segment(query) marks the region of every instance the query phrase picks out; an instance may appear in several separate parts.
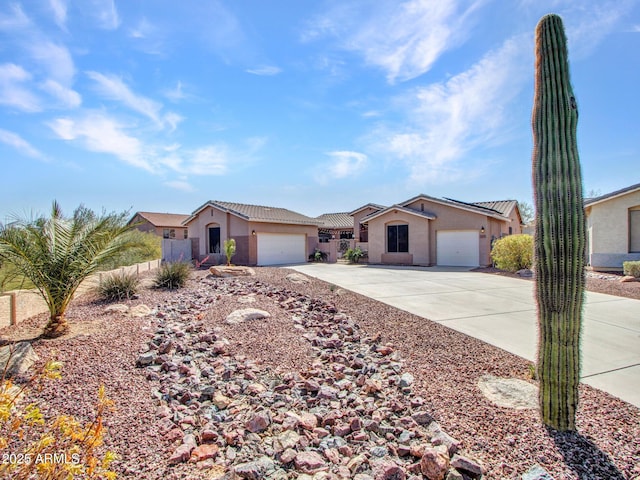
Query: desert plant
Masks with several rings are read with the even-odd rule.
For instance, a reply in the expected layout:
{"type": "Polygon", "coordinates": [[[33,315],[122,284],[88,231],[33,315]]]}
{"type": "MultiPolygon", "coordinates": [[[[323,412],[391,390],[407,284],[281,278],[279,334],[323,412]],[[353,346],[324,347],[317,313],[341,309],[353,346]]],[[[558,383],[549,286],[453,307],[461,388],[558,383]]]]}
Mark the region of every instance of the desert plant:
{"type": "Polygon", "coordinates": [[[498,269],[514,272],[523,269],[531,269],[533,262],[533,236],[525,234],[509,235],[497,240],[494,244],[491,253],[491,257],[498,269]]]}
{"type": "Polygon", "coordinates": [[[0,259],[5,263],[11,264],[38,289],[48,306],[50,317],[44,331],[44,336],[53,337],[64,334],[69,329],[64,315],[74,294],[82,282],[89,276],[99,270],[103,264],[123,251],[135,246],[135,242],[125,234],[134,227],[126,224],[128,212],[97,215],[82,205],[75,210],[72,217],[65,217],[58,203],[54,201],[50,217],[41,216],[34,219],[19,219],[7,226],[0,226],[0,259]]]}
{"type": "Polygon", "coordinates": [[[106,275],[100,282],[97,288],[99,296],[108,301],[118,301],[126,299],[130,299],[137,293],[139,286],[139,281],[138,276],[134,273],[126,273],[114,273],[106,275]]]}
{"type": "Polygon", "coordinates": [[[532,162],[535,203],[535,257],[536,297],[538,308],[539,335],[537,372],[540,383],[539,399],[542,421],[548,426],[560,431],[575,430],[575,416],[578,403],[578,392],[580,369],[580,338],[585,280],[585,259],[586,233],[581,172],[576,137],[578,110],[570,81],[565,32],[561,18],[553,13],[542,17],[536,28],[535,52],[536,56],[535,89],[532,123],[534,145],[532,162]]]}
{"type": "Polygon", "coordinates": [[[357,247],[354,249],[349,248],[344,255],[347,260],[352,263],[358,263],[361,258],[362,258],[364,254],[360,248],[361,247],[357,247]]]}
{"type": "Polygon", "coordinates": [[[316,248],[314,252],[314,253],[309,256],[311,261],[318,262],[322,262],[326,261],[328,257],[327,253],[320,250],[316,248]]]}
{"type": "Polygon", "coordinates": [[[625,275],[632,276],[636,278],[640,278],[640,261],[625,261],[627,262],[623,262],[623,272],[625,275]]]}
{"type": "Polygon", "coordinates": [[[73,417],[62,415],[48,419],[41,413],[37,404],[25,402],[29,391],[40,386],[44,380],[60,378],[61,363],[49,361],[20,386],[14,385],[4,371],[0,379],[0,449],[3,453],[3,459],[0,465],[0,477],[21,480],[40,478],[59,480],[74,478],[99,479],[116,479],[116,473],[110,470],[110,463],[118,456],[109,450],[100,457],[95,450],[103,444],[104,431],[103,419],[106,412],[114,404],[106,397],[103,385],[99,389],[96,413],[92,421],[83,425],[73,417]]]}
{"type": "Polygon", "coordinates": [[[236,252],[236,243],[235,239],[231,238],[232,239],[225,240],[223,244],[225,254],[227,261],[227,266],[231,266],[231,259],[236,252]]]}
{"type": "Polygon", "coordinates": [[[184,286],[192,270],[192,265],[188,262],[167,262],[162,264],[155,275],[154,284],[155,288],[162,288],[171,290],[181,288],[184,286]]]}

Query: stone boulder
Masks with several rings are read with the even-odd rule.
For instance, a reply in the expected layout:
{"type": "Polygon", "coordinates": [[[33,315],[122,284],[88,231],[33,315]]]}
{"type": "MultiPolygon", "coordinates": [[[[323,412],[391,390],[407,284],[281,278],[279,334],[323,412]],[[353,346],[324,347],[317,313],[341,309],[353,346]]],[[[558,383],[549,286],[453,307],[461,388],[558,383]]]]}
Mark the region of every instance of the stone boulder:
{"type": "Polygon", "coordinates": [[[291,273],[286,276],[285,279],[293,283],[308,283],[309,279],[304,275],[299,273],[291,273]]]}
{"type": "Polygon", "coordinates": [[[619,281],[623,283],[633,282],[637,282],[640,281],[640,278],[639,278],[632,276],[629,275],[621,277],[619,281]]]}
{"type": "Polygon", "coordinates": [[[8,345],[0,348],[0,372],[5,371],[6,370],[6,377],[12,377],[16,375],[25,373],[39,358],[29,342],[19,342],[12,345],[8,345]]]}
{"type": "Polygon", "coordinates": [[[271,316],[269,312],[262,310],[250,308],[236,310],[227,316],[225,320],[227,324],[238,324],[247,321],[255,320],[264,318],[268,318],[271,316]]]}
{"type": "Polygon", "coordinates": [[[255,271],[252,268],[243,266],[229,266],[219,265],[217,266],[211,266],[209,269],[210,273],[214,276],[223,278],[245,276],[251,276],[255,275],[255,271]]]}
{"type": "Polygon", "coordinates": [[[478,386],[484,396],[497,406],[516,409],[531,409],[538,408],[538,390],[536,386],[520,379],[512,378],[502,378],[489,375],[484,375],[479,379],[478,386]]]}

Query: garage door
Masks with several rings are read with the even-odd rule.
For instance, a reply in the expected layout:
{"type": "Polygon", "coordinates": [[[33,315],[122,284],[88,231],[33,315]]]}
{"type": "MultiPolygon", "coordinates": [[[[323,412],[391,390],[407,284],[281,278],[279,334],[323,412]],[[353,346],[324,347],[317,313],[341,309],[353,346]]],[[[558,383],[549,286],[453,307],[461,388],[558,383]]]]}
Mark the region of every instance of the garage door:
{"type": "Polygon", "coordinates": [[[305,234],[275,234],[257,233],[257,255],[258,265],[276,265],[294,263],[303,263],[306,261],[305,234]]]}
{"type": "Polygon", "coordinates": [[[479,234],[477,230],[461,231],[462,230],[450,231],[437,231],[437,242],[436,246],[437,252],[437,264],[444,266],[479,266],[479,234]]]}

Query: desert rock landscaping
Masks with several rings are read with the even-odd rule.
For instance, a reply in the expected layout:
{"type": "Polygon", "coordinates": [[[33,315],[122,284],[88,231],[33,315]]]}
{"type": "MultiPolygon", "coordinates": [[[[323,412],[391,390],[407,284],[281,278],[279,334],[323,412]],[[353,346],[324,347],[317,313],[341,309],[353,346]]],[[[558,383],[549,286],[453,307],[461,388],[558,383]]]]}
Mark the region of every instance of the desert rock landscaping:
{"type": "Polygon", "coordinates": [[[64,363],[62,380],[48,382],[43,390],[30,392],[29,401],[38,401],[46,415],[70,414],[84,420],[91,418],[96,392],[102,383],[116,407],[106,417],[105,447],[121,456],[113,465],[120,478],[141,479],[295,479],[353,478],[358,479],[498,479],[541,478],[545,471],[555,479],[631,479],[640,476],[640,410],[596,389],[582,385],[577,434],[549,432],[540,424],[537,409],[499,406],[484,396],[478,382],[494,377],[519,380],[535,387],[528,361],[439,325],[312,278],[288,277],[290,269],[256,268],[253,276],[220,278],[195,270],[185,288],[172,292],[146,288],[119,310],[87,294],[74,302],[68,313],[71,333],[53,340],[35,338],[48,318],[42,314],[12,328],[0,331],[3,340],[30,340],[41,362],[54,358],[64,363]]]}

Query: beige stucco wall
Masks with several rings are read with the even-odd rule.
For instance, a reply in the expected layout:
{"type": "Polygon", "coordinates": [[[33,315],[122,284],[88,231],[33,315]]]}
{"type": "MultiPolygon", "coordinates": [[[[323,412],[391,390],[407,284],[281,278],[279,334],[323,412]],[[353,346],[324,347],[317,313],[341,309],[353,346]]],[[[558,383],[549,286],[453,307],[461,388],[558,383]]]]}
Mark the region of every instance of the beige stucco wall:
{"type": "Polygon", "coordinates": [[[239,217],[208,206],[202,211],[188,224],[189,232],[189,237],[199,238],[198,255],[200,260],[207,256],[209,243],[208,236],[208,227],[220,226],[220,239],[222,244],[227,238],[234,238],[236,242],[236,254],[233,258],[233,263],[244,265],[257,265],[257,259],[257,233],[304,234],[306,238],[306,253],[307,257],[314,249],[318,242],[318,228],[314,225],[295,225],[259,222],[250,222],[239,217]],[[256,235],[252,235],[254,230],[256,235]]]}
{"type": "Polygon", "coordinates": [[[589,253],[629,253],[629,209],[636,207],[640,208],[640,191],[637,191],[587,207],[586,211],[587,215],[587,227],[591,230],[590,239],[589,253]]]}
{"type": "Polygon", "coordinates": [[[398,263],[406,263],[406,253],[387,253],[386,238],[386,226],[391,225],[405,224],[409,225],[409,253],[412,254],[412,263],[416,265],[428,265],[431,263],[429,250],[430,242],[429,238],[430,220],[398,210],[392,210],[387,213],[369,221],[369,231],[368,254],[370,263],[397,263],[392,260],[394,256],[397,257],[398,263]]]}
{"type": "Polygon", "coordinates": [[[640,253],[630,253],[629,210],[640,208],[640,191],[636,191],[586,207],[588,237],[588,254],[587,263],[596,270],[620,270],[624,261],[640,259],[640,253]]]}
{"type": "Polygon", "coordinates": [[[406,206],[421,211],[424,204],[424,211],[438,217],[431,222],[431,227],[429,231],[429,256],[432,265],[436,263],[437,255],[437,231],[442,230],[477,230],[479,234],[479,261],[481,266],[490,265],[490,250],[492,238],[499,238],[501,234],[508,232],[508,223],[488,216],[439,203],[419,199],[406,206]],[[480,231],[482,227],[486,228],[483,235],[480,231]]]}
{"type": "Polygon", "coordinates": [[[368,207],[364,209],[353,215],[354,221],[354,238],[358,243],[360,240],[359,236],[360,232],[360,223],[363,218],[369,215],[374,212],[378,211],[380,210],[372,207],[368,207]]]}

